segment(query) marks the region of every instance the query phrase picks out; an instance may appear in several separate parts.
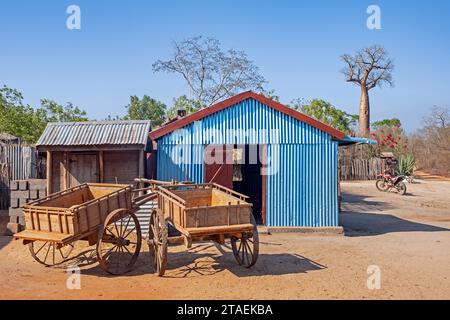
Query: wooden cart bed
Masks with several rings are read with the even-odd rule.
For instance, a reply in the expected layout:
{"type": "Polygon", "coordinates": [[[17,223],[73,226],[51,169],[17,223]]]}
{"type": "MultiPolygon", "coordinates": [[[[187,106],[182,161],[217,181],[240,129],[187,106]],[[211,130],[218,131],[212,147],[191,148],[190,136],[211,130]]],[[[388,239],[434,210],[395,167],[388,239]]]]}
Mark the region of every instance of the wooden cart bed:
{"type": "Polygon", "coordinates": [[[192,235],[197,234],[201,235],[210,234],[227,233],[227,230],[233,231],[235,230],[253,228],[251,223],[252,211],[252,204],[245,201],[247,197],[234,191],[216,184],[195,184],[190,185],[182,185],[158,187],[158,206],[180,231],[188,233],[192,235]]]}
{"type": "Polygon", "coordinates": [[[52,241],[60,243],[68,243],[76,238],[85,237],[96,232],[108,213],[120,208],[131,209],[132,205],[131,200],[131,187],[127,185],[115,185],[86,183],[57,193],[52,194],[46,197],[27,204],[23,208],[26,223],[25,230],[14,235],[15,239],[38,240],[52,241]]]}

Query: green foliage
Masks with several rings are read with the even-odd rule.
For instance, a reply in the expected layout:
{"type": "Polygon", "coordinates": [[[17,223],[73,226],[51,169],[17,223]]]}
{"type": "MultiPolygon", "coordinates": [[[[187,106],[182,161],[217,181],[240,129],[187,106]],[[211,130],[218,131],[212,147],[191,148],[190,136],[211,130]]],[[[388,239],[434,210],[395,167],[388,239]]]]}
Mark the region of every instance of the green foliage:
{"type": "Polygon", "coordinates": [[[355,115],[349,114],[331,105],[330,103],[320,99],[314,99],[309,103],[305,103],[303,99],[297,99],[293,101],[293,108],[297,110],[301,109],[301,112],[322,122],[344,133],[349,134],[353,133],[353,128],[359,116],[355,115]]]}
{"type": "Polygon", "coordinates": [[[67,102],[65,106],[59,104],[52,100],[47,99],[43,99],[41,102],[41,107],[37,111],[40,115],[41,119],[45,119],[45,122],[77,122],[88,121],[87,115],[85,111],[75,106],[71,102],[67,102]]]}
{"type": "Polygon", "coordinates": [[[86,112],[75,106],[71,103],[68,103],[64,106],[47,99],[41,100],[41,106],[35,109],[28,105],[23,105],[23,95],[18,91],[4,86],[0,91],[0,132],[5,132],[11,134],[20,138],[24,141],[30,143],[35,143],[39,138],[48,122],[54,122],[71,121],[75,122],[89,120],[86,116],[86,112]]]}
{"type": "Polygon", "coordinates": [[[136,96],[130,96],[130,104],[126,106],[127,110],[127,115],[123,118],[126,120],[151,120],[153,126],[159,126],[164,122],[165,118],[165,113],[167,106],[163,103],[152,98],[146,95],[145,94],[141,100],[136,96]]]}
{"type": "Polygon", "coordinates": [[[202,107],[201,102],[197,100],[193,99],[189,99],[186,95],[182,95],[173,101],[174,102],[174,106],[170,108],[167,112],[167,119],[171,119],[175,118],[177,114],[177,110],[183,109],[186,110],[186,114],[190,114],[195,112],[201,109],[202,107]]]}
{"type": "Polygon", "coordinates": [[[385,119],[373,122],[372,125],[373,129],[377,130],[378,129],[382,127],[400,127],[401,125],[401,121],[397,118],[394,118],[390,119],[385,119]]]}
{"type": "Polygon", "coordinates": [[[263,88],[262,88],[259,93],[264,96],[275,101],[280,102],[280,97],[276,94],[275,89],[266,90],[263,88]]]}
{"type": "Polygon", "coordinates": [[[396,174],[408,176],[413,174],[414,169],[415,165],[415,159],[413,155],[409,154],[408,155],[404,155],[399,157],[398,162],[396,169],[396,174]]]}

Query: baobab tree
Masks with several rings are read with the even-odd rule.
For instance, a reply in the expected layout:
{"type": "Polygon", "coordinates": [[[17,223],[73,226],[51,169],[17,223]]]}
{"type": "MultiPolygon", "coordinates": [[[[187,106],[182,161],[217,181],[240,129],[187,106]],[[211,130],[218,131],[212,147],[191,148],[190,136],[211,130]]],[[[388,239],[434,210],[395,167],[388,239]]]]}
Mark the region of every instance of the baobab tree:
{"type": "Polygon", "coordinates": [[[352,55],[346,54],[340,57],[346,64],[342,72],[346,77],[346,81],[360,86],[361,92],[359,114],[359,132],[361,137],[368,137],[370,132],[370,112],[369,91],[377,86],[381,88],[384,83],[392,87],[393,85],[392,72],[394,68],[393,62],[389,57],[387,51],[381,46],[376,45],[364,48],[352,55]]]}

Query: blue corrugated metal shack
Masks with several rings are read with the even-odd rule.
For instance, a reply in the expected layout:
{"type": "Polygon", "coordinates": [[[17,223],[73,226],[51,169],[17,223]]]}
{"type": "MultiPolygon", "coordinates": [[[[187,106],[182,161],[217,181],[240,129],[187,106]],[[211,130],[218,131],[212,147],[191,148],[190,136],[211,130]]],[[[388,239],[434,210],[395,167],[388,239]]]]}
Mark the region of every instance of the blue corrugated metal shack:
{"type": "Polygon", "coordinates": [[[270,227],[338,227],[338,143],[348,139],[344,134],[320,122],[290,108],[249,90],[215,105],[179,119],[151,132],[150,136],[157,144],[157,179],[162,180],[192,181],[196,183],[217,182],[249,196],[254,208],[254,214],[257,221],[270,227]],[[226,153],[232,149],[233,163],[221,166],[205,161],[209,146],[216,146],[216,151],[226,153]],[[251,154],[258,154],[258,160],[249,161],[251,154]]]}

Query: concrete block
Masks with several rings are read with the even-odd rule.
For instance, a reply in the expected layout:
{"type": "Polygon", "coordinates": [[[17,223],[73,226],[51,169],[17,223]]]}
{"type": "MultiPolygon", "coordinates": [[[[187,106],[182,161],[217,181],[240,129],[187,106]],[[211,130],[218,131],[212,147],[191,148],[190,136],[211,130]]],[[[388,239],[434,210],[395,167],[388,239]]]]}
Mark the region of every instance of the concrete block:
{"type": "Polygon", "coordinates": [[[11,198],[10,201],[10,207],[13,208],[19,208],[20,206],[20,204],[18,203],[20,203],[18,198],[11,198]]]}
{"type": "Polygon", "coordinates": [[[30,179],[29,182],[29,189],[32,190],[39,190],[46,189],[46,179],[30,179]]]}
{"type": "Polygon", "coordinates": [[[22,198],[29,199],[29,190],[18,190],[14,191],[11,191],[11,198],[22,198]]]}
{"type": "Polygon", "coordinates": [[[31,190],[30,188],[29,195],[29,199],[34,200],[38,199],[39,197],[39,191],[37,190],[31,190]]]}
{"type": "Polygon", "coordinates": [[[22,216],[18,218],[18,222],[21,226],[25,227],[26,223],[25,222],[25,218],[26,217],[22,216]]]}
{"type": "Polygon", "coordinates": [[[31,201],[30,199],[22,198],[21,198],[19,202],[20,206],[20,207],[30,202],[31,201]]]}
{"type": "Polygon", "coordinates": [[[26,180],[19,180],[18,182],[19,186],[19,190],[28,190],[28,181],[26,180]]]}
{"type": "Polygon", "coordinates": [[[23,212],[21,208],[10,208],[9,211],[9,215],[10,217],[14,217],[23,216],[23,212]]]}
{"type": "Polygon", "coordinates": [[[19,187],[18,182],[19,181],[10,181],[10,190],[18,190],[19,187]]]}
{"type": "Polygon", "coordinates": [[[18,218],[19,220],[18,216],[14,215],[10,216],[9,217],[9,222],[12,223],[18,223],[18,218]]]}
{"type": "Polygon", "coordinates": [[[23,230],[23,227],[18,223],[8,223],[7,226],[6,231],[6,235],[12,236],[13,235],[23,230]]]}
{"type": "Polygon", "coordinates": [[[37,190],[38,192],[39,198],[43,198],[47,196],[47,190],[48,189],[45,188],[37,190]]]}

